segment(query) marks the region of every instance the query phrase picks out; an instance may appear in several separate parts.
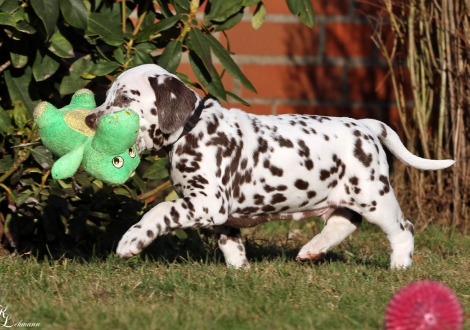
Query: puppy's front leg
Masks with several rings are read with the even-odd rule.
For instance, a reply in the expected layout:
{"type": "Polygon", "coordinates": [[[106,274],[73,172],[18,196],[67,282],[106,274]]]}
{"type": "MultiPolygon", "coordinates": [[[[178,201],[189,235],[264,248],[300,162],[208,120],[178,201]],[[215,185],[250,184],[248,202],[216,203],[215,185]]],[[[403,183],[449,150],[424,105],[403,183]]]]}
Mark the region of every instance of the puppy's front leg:
{"type": "Polygon", "coordinates": [[[119,243],[116,251],[119,257],[124,258],[129,258],[140,253],[146,247],[157,237],[179,228],[200,227],[206,227],[223,224],[227,219],[227,204],[223,198],[211,198],[209,204],[206,195],[193,193],[193,197],[187,197],[168,202],[163,202],[159,204],[146,213],[138,223],[134,225],[124,234],[119,243]]]}

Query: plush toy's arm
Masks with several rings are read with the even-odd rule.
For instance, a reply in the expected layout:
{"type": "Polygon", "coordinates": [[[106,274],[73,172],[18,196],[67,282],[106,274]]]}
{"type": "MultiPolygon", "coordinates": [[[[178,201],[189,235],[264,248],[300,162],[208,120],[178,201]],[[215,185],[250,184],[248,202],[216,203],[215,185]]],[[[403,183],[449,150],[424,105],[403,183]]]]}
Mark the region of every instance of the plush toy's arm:
{"type": "Polygon", "coordinates": [[[82,161],[85,147],[86,143],[77,147],[57,160],[54,164],[52,168],[52,177],[55,179],[64,179],[72,177],[75,173],[79,167],[82,161]]]}

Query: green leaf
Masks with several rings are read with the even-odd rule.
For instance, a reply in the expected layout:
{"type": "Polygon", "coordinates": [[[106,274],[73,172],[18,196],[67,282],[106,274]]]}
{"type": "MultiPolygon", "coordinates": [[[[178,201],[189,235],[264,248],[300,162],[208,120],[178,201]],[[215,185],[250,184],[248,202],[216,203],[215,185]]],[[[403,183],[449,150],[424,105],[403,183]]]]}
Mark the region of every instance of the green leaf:
{"type": "Polygon", "coordinates": [[[29,43],[23,38],[24,39],[16,40],[11,39],[8,45],[10,50],[10,56],[13,67],[17,68],[21,68],[25,66],[27,64],[28,60],[28,53],[29,43]]]}
{"type": "Polygon", "coordinates": [[[108,74],[112,72],[120,67],[120,64],[115,62],[103,62],[95,64],[87,71],[87,72],[96,76],[102,76],[108,74]]]}
{"type": "Polygon", "coordinates": [[[192,28],[188,34],[190,39],[187,41],[189,48],[195,52],[204,64],[208,72],[212,75],[217,73],[212,63],[211,55],[210,50],[210,44],[207,37],[197,28],[192,28]]]}
{"type": "Polygon", "coordinates": [[[33,157],[40,166],[44,169],[50,169],[54,163],[52,154],[46,147],[42,146],[38,146],[32,150],[32,155],[33,157]]]}
{"type": "Polygon", "coordinates": [[[169,42],[163,52],[160,56],[158,60],[158,65],[164,68],[169,72],[174,73],[180,63],[182,55],[182,43],[176,39],[169,42]]]}
{"type": "Polygon", "coordinates": [[[13,111],[13,117],[15,124],[18,128],[23,129],[26,124],[31,117],[27,109],[22,101],[18,100],[15,100],[12,102],[14,106],[13,111]]]}
{"type": "Polygon", "coordinates": [[[156,50],[157,48],[156,46],[150,43],[141,43],[136,46],[135,45],[135,49],[149,54],[156,50]]]}
{"type": "Polygon", "coordinates": [[[132,196],[130,192],[127,189],[119,187],[115,189],[114,188],[114,193],[117,195],[122,195],[127,197],[132,198],[132,196]]]}
{"type": "Polygon", "coordinates": [[[168,177],[168,173],[167,166],[168,162],[167,158],[161,158],[147,168],[145,172],[143,173],[142,177],[148,179],[162,179],[168,177]]]}
{"type": "Polygon", "coordinates": [[[143,51],[136,50],[134,53],[134,56],[132,60],[132,66],[136,66],[144,64],[151,64],[153,63],[153,59],[152,58],[147,52],[143,51]]]}
{"type": "MultiPolygon", "coordinates": [[[[155,11],[151,9],[148,11],[141,26],[142,29],[146,28],[146,27],[155,25],[156,18],[157,16],[155,11]]],[[[139,11],[141,8],[145,8],[143,7],[139,7],[139,11]]]]}
{"type": "Polygon", "coordinates": [[[221,23],[217,22],[213,22],[214,31],[221,31],[228,30],[232,28],[238,24],[242,19],[244,14],[243,9],[234,15],[230,17],[225,21],[221,23]]]}
{"type": "Polygon", "coordinates": [[[190,86],[197,88],[200,88],[200,86],[198,87],[194,82],[191,82],[188,76],[182,73],[178,72],[176,72],[175,75],[182,81],[187,85],[190,86]]]}
{"type": "Polygon", "coordinates": [[[1,133],[4,137],[5,136],[8,130],[8,128],[11,124],[11,120],[10,117],[6,111],[0,106],[0,135],[1,133]]]}
{"type": "Polygon", "coordinates": [[[122,38],[111,36],[103,36],[103,40],[106,44],[117,47],[123,44],[124,43],[124,39],[122,38]]]}
{"type": "Polygon", "coordinates": [[[67,39],[58,31],[56,31],[52,36],[49,47],[48,49],[53,53],[58,56],[62,58],[71,58],[75,56],[73,49],[73,47],[67,39]]]}
{"type": "Polygon", "coordinates": [[[181,17],[181,15],[176,15],[171,17],[160,20],[157,24],[151,25],[145,28],[137,34],[137,42],[144,42],[148,41],[153,34],[170,29],[171,28],[177,24],[181,17]]]}
{"type": "Polygon", "coordinates": [[[0,11],[4,12],[11,15],[12,14],[20,8],[20,2],[17,0],[5,0],[0,6],[0,11]]]}
{"type": "Polygon", "coordinates": [[[11,15],[12,17],[16,22],[19,21],[26,19],[28,19],[29,16],[26,13],[26,12],[23,7],[20,7],[11,15]]]}
{"type": "MultiPolygon", "coordinates": [[[[165,197],[165,201],[170,201],[178,199],[179,197],[175,190],[173,190],[165,197]]],[[[182,232],[184,233],[183,229],[182,232]]]]}
{"type": "Polygon", "coordinates": [[[124,64],[125,63],[125,59],[123,51],[122,52],[121,48],[116,48],[113,53],[114,59],[120,63],[120,64],[124,64]]]}
{"type": "Polygon", "coordinates": [[[243,99],[241,98],[237,95],[231,92],[227,91],[226,90],[226,94],[238,102],[239,102],[246,106],[250,106],[250,104],[243,99]]]}
{"type": "Polygon", "coordinates": [[[145,191],[146,187],[146,182],[139,177],[138,175],[134,175],[133,177],[132,175],[132,183],[134,187],[135,187],[141,191],[145,191]]]}
{"type": "Polygon", "coordinates": [[[61,83],[59,91],[61,96],[73,93],[82,88],[90,81],[80,77],[92,66],[89,54],[79,59],[72,64],[69,70],[69,74],[64,77],[61,83]]]}
{"type": "Polygon", "coordinates": [[[16,22],[12,16],[12,15],[2,12],[0,12],[0,25],[6,25],[16,27],[16,22]]]}
{"type": "MultiPolygon", "coordinates": [[[[180,240],[184,240],[188,238],[188,236],[186,232],[182,229],[178,229],[173,232],[174,236],[175,234],[180,240]]],[[[167,197],[166,195],[165,201],[170,201],[179,198],[175,191],[172,191],[167,197]],[[174,198],[175,196],[176,194],[176,198],[174,198]]]]}
{"type": "Polygon", "coordinates": [[[32,81],[32,73],[30,67],[26,66],[23,70],[15,70],[13,75],[11,70],[6,70],[3,72],[8,91],[11,99],[13,101],[17,100],[22,102],[24,104],[31,114],[37,104],[39,99],[36,88],[30,88],[32,81]]]}
{"type": "Polygon", "coordinates": [[[33,64],[32,69],[33,75],[36,81],[42,81],[48,78],[52,75],[58,70],[60,63],[56,58],[47,54],[43,54],[38,48],[35,60],[33,64]]]}
{"type": "Polygon", "coordinates": [[[173,16],[171,10],[170,10],[168,5],[168,1],[155,0],[157,3],[161,12],[164,16],[165,18],[169,18],[169,17],[173,16]]]}
{"type": "Polygon", "coordinates": [[[30,25],[25,21],[18,21],[16,24],[16,29],[20,31],[21,32],[28,34],[32,34],[36,33],[36,29],[30,25]]]}
{"type": "Polygon", "coordinates": [[[312,27],[315,22],[315,16],[312,5],[310,1],[311,0],[287,0],[287,3],[288,7],[292,14],[293,14],[300,17],[301,21],[306,25],[310,27],[312,27]]]}
{"type": "Polygon", "coordinates": [[[223,22],[233,15],[239,11],[242,7],[243,0],[213,0],[211,3],[210,11],[205,17],[205,21],[212,21],[223,22]]]}
{"type": "Polygon", "coordinates": [[[43,23],[45,28],[46,33],[48,39],[54,33],[55,27],[58,20],[59,14],[59,0],[29,0],[34,10],[43,23]]]}
{"type": "Polygon", "coordinates": [[[242,6],[246,6],[247,7],[252,6],[257,4],[262,0],[244,0],[242,4],[242,6]]]}
{"type": "Polygon", "coordinates": [[[210,74],[206,68],[204,64],[198,55],[194,51],[190,51],[189,57],[191,66],[195,74],[198,79],[207,90],[214,96],[218,98],[226,101],[226,92],[221,81],[219,76],[217,72],[214,74],[210,74]]]}
{"type": "Polygon", "coordinates": [[[10,169],[13,165],[14,164],[14,160],[13,160],[11,155],[7,155],[1,160],[0,161],[0,173],[4,173],[10,169]]]}
{"type": "Polygon", "coordinates": [[[259,3],[252,18],[252,25],[254,29],[257,29],[261,27],[261,26],[264,22],[266,14],[266,8],[263,2],[259,2],[259,3]]]}
{"type": "Polygon", "coordinates": [[[67,22],[74,27],[81,29],[86,29],[88,20],[88,10],[83,0],[60,0],[60,7],[62,14],[67,22]]]}
{"type": "Polygon", "coordinates": [[[101,13],[93,13],[93,12],[89,14],[87,30],[87,35],[99,35],[103,37],[112,37],[117,38],[124,39],[125,36],[122,30],[119,19],[114,21],[110,19],[109,15],[101,13]]]}
{"type": "Polygon", "coordinates": [[[190,9],[190,1],[188,0],[173,0],[172,3],[175,8],[177,13],[179,14],[186,13],[184,14],[189,13],[190,9]]]}
{"type": "Polygon", "coordinates": [[[223,47],[217,39],[211,35],[202,35],[207,39],[210,46],[214,54],[218,59],[222,65],[227,71],[228,73],[241,82],[244,87],[251,91],[256,93],[256,89],[254,87],[251,83],[242,72],[238,66],[231,57],[227,50],[223,47]]]}

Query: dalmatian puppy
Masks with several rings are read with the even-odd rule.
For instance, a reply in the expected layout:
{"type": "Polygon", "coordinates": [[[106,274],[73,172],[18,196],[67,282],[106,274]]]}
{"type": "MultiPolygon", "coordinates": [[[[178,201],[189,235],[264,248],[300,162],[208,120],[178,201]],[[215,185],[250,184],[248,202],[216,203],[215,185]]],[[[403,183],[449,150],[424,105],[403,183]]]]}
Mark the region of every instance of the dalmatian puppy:
{"type": "Polygon", "coordinates": [[[301,115],[260,116],[247,113],[237,109],[225,109],[215,99],[203,100],[174,75],[156,65],[150,64],[132,68],[119,76],[110,89],[104,104],[93,110],[86,120],[88,126],[95,129],[102,115],[126,109],[133,109],[140,114],[140,132],[137,143],[138,151],[166,149],[168,153],[170,177],[179,199],[158,204],[124,234],[117,247],[117,254],[124,259],[138,254],[156,238],[178,228],[214,226],[218,236],[218,243],[228,266],[239,268],[248,264],[239,228],[244,228],[275,220],[298,220],[321,216],[326,222],[324,229],[302,248],[296,259],[300,261],[316,259],[341,242],[356,229],[363,217],[383,230],[391,244],[391,268],[410,267],[414,249],[413,224],[404,217],[389,181],[389,169],[382,143],[403,162],[418,169],[433,170],[446,168],[454,164],[454,160],[429,160],[415,156],[404,147],[396,133],[388,126],[378,120],[301,115]]]}

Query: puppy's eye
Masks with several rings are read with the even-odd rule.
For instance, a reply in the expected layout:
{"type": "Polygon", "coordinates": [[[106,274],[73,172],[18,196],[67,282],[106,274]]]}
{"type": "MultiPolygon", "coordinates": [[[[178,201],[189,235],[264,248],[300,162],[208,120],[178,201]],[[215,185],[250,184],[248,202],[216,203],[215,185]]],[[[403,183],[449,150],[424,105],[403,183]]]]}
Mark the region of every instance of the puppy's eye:
{"type": "Polygon", "coordinates": [[[130,98],[128,96],[124,95],[122,97],[121,95],[121,100],[124,101],[130,101],[130,98]]]}
{"type": "Polygon", "coordinates": [[[118,168],[122,168],[124,164],[124,161],[122,157],[118,156],[117,156],[113,158],[112,163],[114,167],[118,168]]]}
{"type": "Polygon", "coordinates": [[[134,148],[130,147],[132,148],[129,148],[128,152],[130,157],[133,158],[137,157],[136,156],[136,153],[134,148]]]}

